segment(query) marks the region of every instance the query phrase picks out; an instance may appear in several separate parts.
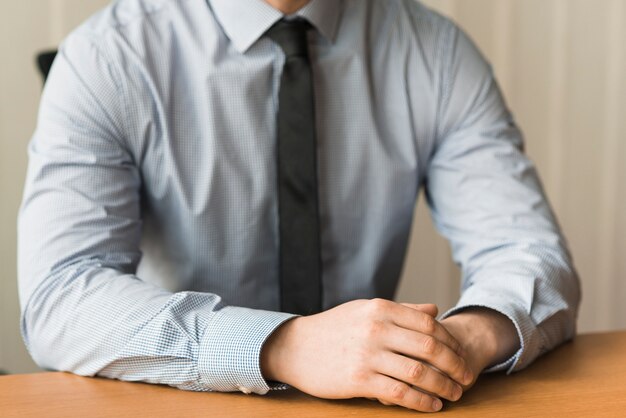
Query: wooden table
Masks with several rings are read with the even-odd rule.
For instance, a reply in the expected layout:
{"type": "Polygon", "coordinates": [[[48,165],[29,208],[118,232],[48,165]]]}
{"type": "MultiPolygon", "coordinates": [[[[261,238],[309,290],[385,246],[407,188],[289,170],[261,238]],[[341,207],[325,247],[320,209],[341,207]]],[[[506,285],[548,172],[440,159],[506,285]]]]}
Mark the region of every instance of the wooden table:
{"type": "MultiPolygon", "coordinates": [[[[296,391],[274,392],[266,396],[246,395],[239,393],[202,393],[186,392],[167,387],[80,377],[63,373],[42,373],[0,377],[0,417],[216,417],[269,417],[273,418],[292,417],[414,417],[417,413],[397,407],[386,407],[368,400],[325,401],[313,398],[296,391]]],[[[626,332],[579,336],[576,340],[543,357],[527,370],[510,376],[490,375],[481,377],[476,386],[457,403],[448,403],[437,417],[560,417],[565,418],[586,417],[626,417],[626,332]]]]}

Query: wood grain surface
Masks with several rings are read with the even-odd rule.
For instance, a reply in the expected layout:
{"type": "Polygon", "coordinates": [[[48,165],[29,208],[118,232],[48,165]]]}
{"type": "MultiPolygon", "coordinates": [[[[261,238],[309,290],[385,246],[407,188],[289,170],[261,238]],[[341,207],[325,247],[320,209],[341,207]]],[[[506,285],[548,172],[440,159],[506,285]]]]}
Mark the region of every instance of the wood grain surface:
{"type": "MultiPolygon", "coordinates": [[[[329,401],[312,398],[295,390],[273,392],[266,396],[248,395],[237,393],[193,393],[162,386],[81,377],[65,373],[43,373],[0,377],[0,417],[187,417],[231,417],[236,418],[275,417],[409,417],[418,414],[398,407],[385,407],[375,402],[361,399],[338,401],[329,401]]],[[[456,403],[448,403],[437,416],[446,417],[567,417],[626,417],[626,332],[584,335],[541,358],[527,370],[508,376],[502,374],[482,376],[475,387],[456,403]]]]}

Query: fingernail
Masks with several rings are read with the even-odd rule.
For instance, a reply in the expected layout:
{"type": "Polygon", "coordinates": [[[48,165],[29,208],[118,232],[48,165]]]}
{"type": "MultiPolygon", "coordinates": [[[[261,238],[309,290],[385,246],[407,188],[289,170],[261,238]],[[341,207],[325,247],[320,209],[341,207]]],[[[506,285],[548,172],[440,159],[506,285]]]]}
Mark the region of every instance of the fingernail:
{"type": "Polygon", "coordinates": [[[465,372],[464,377],[464,383],[467,384],[471,383],[473,377],[471,372],[469,370],[465,372]]]}
{"type": "Polygon", "coordinates": [[[435,399],[432,404],[432,406],[435,411],[439,411],[442,407],[442,403],[439,399],[435,399]]]}

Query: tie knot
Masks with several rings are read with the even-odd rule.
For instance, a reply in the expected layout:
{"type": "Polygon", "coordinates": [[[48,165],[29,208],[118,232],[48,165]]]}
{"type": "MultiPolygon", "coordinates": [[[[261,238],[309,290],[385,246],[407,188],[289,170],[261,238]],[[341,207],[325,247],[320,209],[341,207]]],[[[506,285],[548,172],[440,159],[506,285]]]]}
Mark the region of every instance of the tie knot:
{"type": "Polygon", "coordinates": [[[307,21],[299,19],[291,21],[281,20],[276,23],[267,31],[266,35],[280,46],[287,57],[296,56],[307,56],[308,52],[307,31],[312,27],[307,21]]]}

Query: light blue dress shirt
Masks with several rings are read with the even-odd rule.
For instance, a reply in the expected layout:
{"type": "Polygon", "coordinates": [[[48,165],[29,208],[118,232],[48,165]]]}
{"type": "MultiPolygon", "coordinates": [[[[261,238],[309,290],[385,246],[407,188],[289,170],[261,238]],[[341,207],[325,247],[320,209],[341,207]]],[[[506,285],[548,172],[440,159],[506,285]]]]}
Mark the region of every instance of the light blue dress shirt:
{"type": "MultiPolygon", "coordinates": [[[[280,48],[262,34],[284,15],[259,0],[119,0],[91,18],[63,42],[43,94],[38,124],[29,148],[30,162],[19,222],[19,277],[23,336],[35,361],[44,368],[129,380],[166,384],[185,389],[265,393],[269,388],[259,367],[259,353],[266,338],[291,315],[279,312],[277,187],[275,155],[277,96],[284,56],[280,48]]],[[[485,306],[503,313],[515,323],[522,345],[513,358],[494,369],[521,370],[540,354],[574,335],[580,287],[565,245],[531,162],[522,154],[522,138],[506,108],[489,67],[475,47],[453,23],[411,0],[314,0],[297,14],[315,27],[310,36],[316,99],[324,308],[359,298],[393,298],[403,264],[417,193],[424,186],[437,228],[451,241],[454,257],[463,269],[462,296],[453,313],[468,306],[485,306]]]]}

